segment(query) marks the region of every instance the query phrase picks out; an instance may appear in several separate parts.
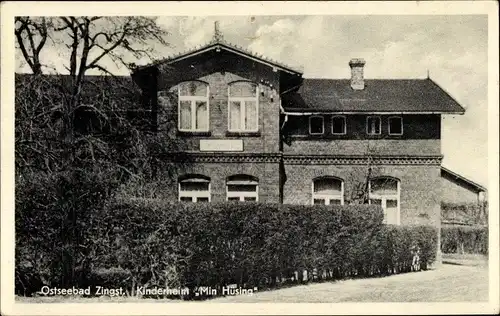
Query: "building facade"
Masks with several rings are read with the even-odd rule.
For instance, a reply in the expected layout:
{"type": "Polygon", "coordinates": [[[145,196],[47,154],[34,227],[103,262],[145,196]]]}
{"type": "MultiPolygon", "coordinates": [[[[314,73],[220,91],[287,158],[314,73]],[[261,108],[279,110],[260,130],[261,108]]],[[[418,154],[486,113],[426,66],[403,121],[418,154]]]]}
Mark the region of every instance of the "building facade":
{"type": "Polygon", "coordinates": [[[487,199],[487,189],[483,186],[443,166],[441,170],[443,193],[442,199],[443,203],[458,204],[469,204],[471,205],[484,203],[487,199]]]}
{"type": "Polygon", "coordinates": [[[164,158],[170,163],[179,165],[174,183],[165,188],[173,199],[192,202],[255,201],[271,203],[330,204],[372,203],[383,206],[386,223],[407,225],[420,224],[440,225],[440,207],[442,196],[441,161],[441,114],[464,114],[464,109],[431,79],[387,80],[389,79],[364,79],[365,60],[361,59],[346,60],[346,67],[351,67],[351,79],[320,79],[304,78],[302,71],[253,53],[224,41],[217,33],[212,42],[198,49],[164,59],[149,65],[135,68],[132,77],[143,92],[142,100],[146,108],[150,109],[159,132],[175,141],[179,150],[164,158]]]}

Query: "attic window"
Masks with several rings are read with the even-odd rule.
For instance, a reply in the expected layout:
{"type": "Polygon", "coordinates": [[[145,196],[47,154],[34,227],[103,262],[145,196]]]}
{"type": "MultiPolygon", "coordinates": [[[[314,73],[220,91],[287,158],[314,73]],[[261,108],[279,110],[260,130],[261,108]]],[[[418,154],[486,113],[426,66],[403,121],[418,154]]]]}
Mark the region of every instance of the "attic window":
{"type": "Polygon", "coordinates": [[[388,121],[388,127],[389,135],[402,135],[403,133],[403,122],[402,117],[390,117],[388,121]]]}
{"type": "Polygon", "coordinates": [[[209,131],[209,85],[200,81],[190,81],[181,83],[178,86],[178,97],[179,101],[178,120],[179,130],[188,132],[199,131],[209,131]]]}
{"type": "Polygon", "coordinates": [[[320,135],[324,134],[324,118],[321,116],[311,116],[309,119],[309,131],[310,135],[320,135]]]}
{"type": "Polygon", "coordinates": [[[258,131],[258,110],[259,106],[258,89],[256,84],[249,82],[238,81],[230,84],[228,88],[228,100],[229,104],[228,106],[229,112],[228,110],[229,131],[240,132],[254,132],[258,131]]]}
{"type": "Polygon", "coordinates": [[[381,118],[378,116],[368,116],[366,120],[366,131],[368,135],[380,135],[381,133],[381,118]]]}

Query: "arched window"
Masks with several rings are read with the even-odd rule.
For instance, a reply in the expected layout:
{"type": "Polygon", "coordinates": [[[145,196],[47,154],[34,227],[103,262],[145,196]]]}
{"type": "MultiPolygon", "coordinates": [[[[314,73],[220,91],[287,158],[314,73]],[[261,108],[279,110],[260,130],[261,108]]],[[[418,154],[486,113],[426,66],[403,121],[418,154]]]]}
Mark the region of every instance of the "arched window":
{"type": "Polygon", "coordinates": [[[178,126],[180,131],[209,131],[209,87],[207,83],[199,81],[189,81],[187,82],[183,82],[178,85],[178,97],[179,101],[178,120],[178,126]]]}
{"type": "Polygon", "coordinates": [[[396,179],[388,177],[380,177],[369,180],[369,198],[370,204],[381,205],[384,211],[384,223],[391,224],[400,224],[400,182],[396,179]]]}
{"type": "Polygon", "coordinates": [[[258,86],[254,83],[242,81],[240,81],[229,84],[228,91],[228,119],[229,125],[228,127],[229,131],[240,132],[254,132],[258,131],[258,86]]]}
{"type": "Polygon", "coordinates": [[[227,201],[258,201],[258,179],[254,177],[246,175],[236,175],[228,177],[227,182],[227,201]]]}
{"type": "Polygon", "coordinates": [[[332,177],[321,177],[313,180],[312,187],[312,204],[321,205],[328,205],[332,204],[343,205],[344,203],[344,188],[343,181],[339,179],[332,177]]]}
{"type": "Polygon", "coordinates": [[[188,202],[210,202],[211,198],[210,193],[210,178],[204,176],[198,175],[192,175],[180,178],[179,179],[179,201],[188,202]]]}

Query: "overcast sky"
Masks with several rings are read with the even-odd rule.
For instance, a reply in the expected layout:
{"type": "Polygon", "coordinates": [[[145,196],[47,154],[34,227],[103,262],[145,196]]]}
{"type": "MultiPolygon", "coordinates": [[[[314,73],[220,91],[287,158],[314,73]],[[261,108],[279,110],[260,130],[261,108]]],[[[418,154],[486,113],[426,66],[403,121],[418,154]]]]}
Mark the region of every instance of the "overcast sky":
{"type": "MultiPolygon", "coordinates": [[[[467,109],[463,116],[444,116],[442,126],[442,152],[444,156],[443,165],[483,185],[488,185],[487,154],[487,117],[487,81],[488,77],[487,34],[487,16],[478,15],[472,16],[379,16],[330,16],[286,16],[160,17],[158,21],[169,30],[170,35],[166,38],[171,47],[161,48],[164,57],[207,43],[213,37],[214,21],[219,20],[220,29],[227,41],[296,67],[303,67],[304,77],[339,78],[350,78],[348,63],[351,58],[360,57],[366,59],[365,78],[426,78],[428,69],[431,78],[467,109]]],[[[45,62],[51,60],[54,67],[61,69],[61,61],[65,58],[49,47],[44,54],[45,62]]],[[[117,68],[108,63],[107,67],[117,74],[128,74],[127,70],[117,68]]],[[[18,58],[17,70],[22,70],[18,58]]]]}

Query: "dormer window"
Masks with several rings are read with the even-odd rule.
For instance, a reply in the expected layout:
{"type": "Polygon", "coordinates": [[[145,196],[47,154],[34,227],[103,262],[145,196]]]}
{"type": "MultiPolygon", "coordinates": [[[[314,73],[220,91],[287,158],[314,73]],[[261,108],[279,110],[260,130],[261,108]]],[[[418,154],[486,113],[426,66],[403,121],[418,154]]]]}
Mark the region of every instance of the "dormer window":
{"type": "Polygon", "coordinates": [[[381,118],[378,116],[368,116],[366,120],[366,131],[368,135],[380,135],[381,133],[381,118]]]}
{"type": "Polygon", "coordinates": [[[179,130],[188,132],[209,131],[209,87],[207,83],[199,81],[189,81],[187,82],[183,82],[178,85],[178,98],[179,102],[178,109],[178,126],[179,130]]]}
{"type": "Polygon", "coordinates": [[[320,135],[324,134],[324,118],[321,116],[311,116],[309,119],[309,131],[310,135],[320,135]]]}
{"type": "Polygon", "coordinates": [[[333,116],[332,119],[332,134],[337,135],[345,135],[346,133],[346,120],[345,116],[333,116]]]}
{"type": "Polygon", "coordinates": [[[258,132],[258,109],[259,105],[258,101],[258,88],[256,84],[250,82],[240,81],[238,82],[230,83],[228,90],[228,120],[229,124],[228,129],[231,132],[258,132]]]}
{"type": "Polygon", "coordinates": [[[402,117],[389,117],[388,122],[388,131],[389,135],[402,135],[403,133],[403,122],[402,117]]]}

